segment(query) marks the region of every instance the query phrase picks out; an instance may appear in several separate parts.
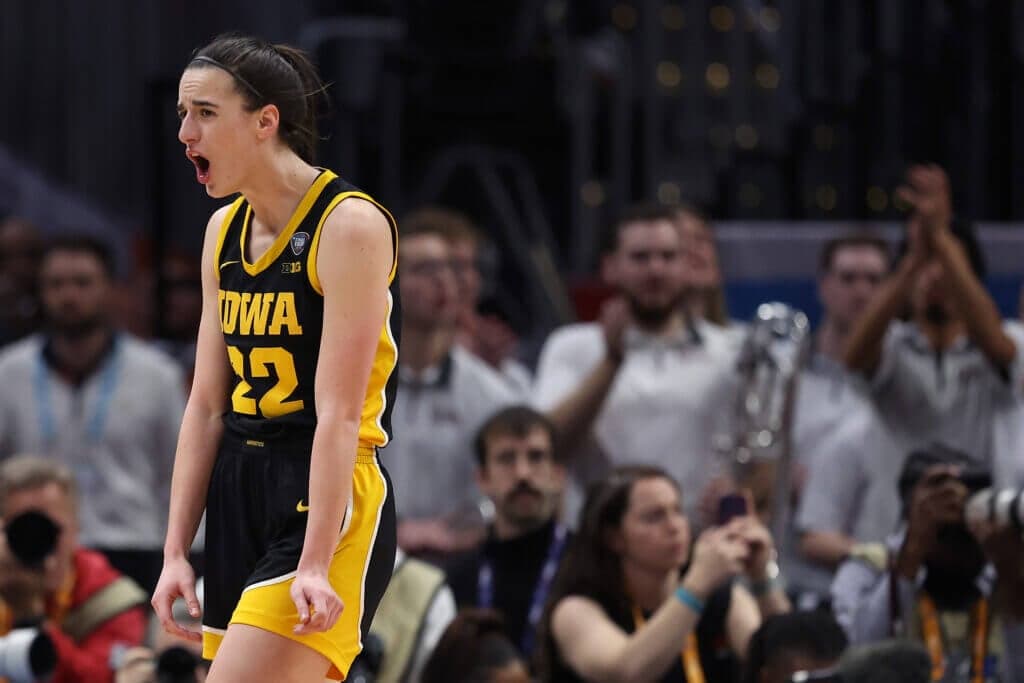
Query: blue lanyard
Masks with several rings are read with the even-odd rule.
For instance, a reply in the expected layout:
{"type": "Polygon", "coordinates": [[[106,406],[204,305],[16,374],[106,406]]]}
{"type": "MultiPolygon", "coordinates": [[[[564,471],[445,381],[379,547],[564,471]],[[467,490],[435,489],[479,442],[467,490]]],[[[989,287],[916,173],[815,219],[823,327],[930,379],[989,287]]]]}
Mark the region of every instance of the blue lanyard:
{"type": "MultiPolygon", "coordinates": [[[[93,443],[101,440],[115,389],[120,363],[120,341],[115,337],[101,377],[96,403],[96,411],[88,423],[87,432],[93,443]]],[[[49,369],[41,348],[37,360],[34,382],[35,394],[42,438],[45,443],[52,444],[57,438],[57,429],[51,401],[49,369]]]]}
{"type": "MultiPolygon", "coordinates": [[[[528,655],[532,652],[537,628],[543,612],[545,602],[565,546],[567,531],[565,527],[556,525],[539,578],[534,591],[521,644],[523,654],[528,655]]],[[[483,557],[478,575],[478,606],[484,608],[493,608],[494,596],[494,571],[490,559],[483,557]]]]}

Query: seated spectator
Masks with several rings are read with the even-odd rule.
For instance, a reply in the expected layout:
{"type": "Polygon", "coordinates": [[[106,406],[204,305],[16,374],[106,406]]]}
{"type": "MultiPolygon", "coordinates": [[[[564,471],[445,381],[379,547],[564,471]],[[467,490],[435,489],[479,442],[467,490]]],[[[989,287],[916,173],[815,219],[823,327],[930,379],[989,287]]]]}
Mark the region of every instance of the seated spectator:
{"type": "Polygon", "coordinates": [[[42,323],[42,317],[38,291],[38,280],[42,240],[36,227],[22,218],[9,217],[0,221],[0,346],[6,345],[37,331],[42,323]]]}
{"type": "Polygon", "coordinates": [[[705,334],[688,321],[682,307],[687,278],[681,238],[673,211],[658,206],[637,206],[629,210],[615,226],[614,241],[602,264],[602,277],[616,289],[616,297],[605,303],[598,322],[569,325],[553,331],[541,351],[535,386],[535,404],[552,419],[564,444],[562,448],[570,474],[565,519],[575,519],[585,485],[604,476],[613,467],[651,461],[666,470],[681,487],[688,514],[694,512],[717,476],[723,474],[725,460],[716,455],[715,438],[726,428],[736,390],[735,360],[738,347],[726,334],[705,334]]]}
{"type": "Polygon", "coordinates": [[[114,675],[110,662],[112,649],[117,645],[140,645],[145,637],[147,595],[134,583],[114,570],[101,554],[78,547],[77,487],[68,469],[49,460],[31,456],[21,456],[0,464],[0,517],[5,533],[0,536],[0,634],[6,634],[11,628],[42,627],[56,645],[58,661],[52,683],[110,683],[114,675]],[[30,526],[32,545],[42,545],[36,554],[46,553],[41,562],[26,554],[23,530],[30,526]],[[48,552],[43,541],[49,536],[55,545],[48,552]]]}
{"type": "Polygon", "coordinates": [[[415,683],[421,680],[423,668],[445,631],[456,615],[456,603],[442,571],[429,564],[410,557],[399,549],[396,554],[394,573],[374,616],[370,630],[371,637],[380,641],[376,651],[365,642],[363,652],[355,659],[348,676],[358,681],[355,675],[363,669],[373,673],[376,683],[415,683]]]}
{"type": "Polygon", "coordinates": [[[739,679],[737,661],[745,657],[750,637],[762,623],[758,604],[744,586],[730,580],[744,573],[753,582],[765,613],[785,611],[789,606],[767,582],[774,549],[770,534],[754,517],[741,517],[702,533],[691,550],[690,528],[683,511],[679,488],[665,472],[654,467],[634,466],[617,469],[589,489],[578,533],[568,551],[554,583],[541,631],[539,669],[542,681],[713,681],[725,683],[739,679]]]}
{"type": "Polygon", "coordinates": [[[494,515],[485,543],[454,565],[448,576],[459,606],[495,608],[503,615],[509,637],[527,659],[531,655],[542,610],[569,536],[565,527],[556,523],[566,472],[554,452],[555,437],[552,426],[545,416],[525,406],[512,406],[497,413],[484,424],[476,439],[478,485],[494,506],[494,515]]]}
{"type": "Polygon", "coordinates": [[[392,415],[393,431],[401,436],[388,446],[383,456],[395,485],[398,522],[398,544],[408,553],[442,563],[474,545],[482,538],[484,524],[479,507],[482,498],[473,481],[472,440],[480,425],[494,411],[515,401],[515,396],[498,373],[474,355],[454,343],[459,305],[458,285],[448,244],[431,222],[415,211],[401,222],[399,271],[402,317],[401,351],[397,366],[398,394],[392,415]]]}
{"type": "Polygon", "coordinates": [[[884,545],[858,547],[841,567],[833,583],[833,604],[838,619],[854,644],[870,643],[893,636],[910,638],[927,645],[934,680],[962,681],[999,671],[1017,681],[1024,674],[1018,654],[1024,651],[1024,628],[1020,625],[1024,610],[1024,579],[1020,571],[1024,557],[1024,542],[1015,530],[994,531],[987,523],[969,528],[964,519],[964,502],[975,483],[970,459],[964,454],[939,447],[926,451],[914,451],[906,460],[898,482],[907,527],[884,545]]]}
{"type": "Polygon", "coordinates": [[[850,335],[844,359],[848,367],[865,375],[871,382],[871,397],[887,427],[896,438],[901,455],[935,442],[964,452],[989,468],[994,462],[993,416],[1013,400],[1013,388],[1021,382],[1022,350],[1004,330],[997,308],[982,284],[985,268],[980,246],[969,224],[953,220],[949,182],[944,172],[936,166],[916,166],[908,172],[908,186],[900,189],[901,196],[914,208],[907,224],[906,251],[850,335]],[[895,320],[909,308],[910,320],[906,323],[895,320]]]}
{"type": "Polygon", "coordinates": [[[515,647],[504,634],[505,629],[500,614],[490,610],[467,609],[460,612],[448,627],[424,668],[421,683],[448,683],[456,681],[478,683],[530,683],[526,666],[515,647]]]}
{"type": "Polygon", "coordinates": [[[746,683],[790,683],[796,681],[820,681],[834,671],[847,646],[847,638],[842,629],[831,615],[824,611],[816,610],[805,612],[796,612],[768,617],[751,638],[746,666],[746,683]]]}

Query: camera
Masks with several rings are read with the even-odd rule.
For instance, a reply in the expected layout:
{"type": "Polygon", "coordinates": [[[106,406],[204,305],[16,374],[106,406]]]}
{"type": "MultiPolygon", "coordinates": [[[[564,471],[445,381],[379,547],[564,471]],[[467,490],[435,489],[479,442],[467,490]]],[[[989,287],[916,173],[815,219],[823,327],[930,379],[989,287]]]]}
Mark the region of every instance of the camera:
{"type": "Polygon", "coordinates": [[[997,490],[990,488],[986,488],[972,495],[965,504],[965,518],[967,522],[984,521],[992,522],[999,529],[1011,527],[1020,532],[1024,532],[1024,490],[1016,489],[997,490]]]}
{"type": "Polygon", "coordinates": [[[31,683],[49,676],[55,669],[57,661],[56,649],[50,637],[43,631],[33,628],[19,628],[0,638],[0,678],[4,678],[13,683],[31,683]]]}
{"type": "Polygon", "coordinates": [[[26,568],[41,569],[46,558],[56,551],[60,530],[59,525],[46,515],[38,511],[31,510],[10,518],[5,525],[8,546],[15,559],[26,568]]]}
{"type": "Polygon", "coordinates": [[[156,660],[156,683],[193,683],[197,680],[196,675],[196,668],[205,665],[205,661],[189,649],[179,646],[171,646],[160,653],[156,660]]]}

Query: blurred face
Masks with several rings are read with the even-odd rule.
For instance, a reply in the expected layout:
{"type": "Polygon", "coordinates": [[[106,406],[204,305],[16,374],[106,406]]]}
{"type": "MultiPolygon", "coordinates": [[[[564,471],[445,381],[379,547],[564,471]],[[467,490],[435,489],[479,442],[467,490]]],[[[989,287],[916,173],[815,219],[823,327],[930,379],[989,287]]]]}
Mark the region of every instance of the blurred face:
{"type": "Polygon", "coordinates": [[[259,143],[276,136],[277,120],[269,120],[263,115],[271,108],[276,114],[276,107],[269,105],[255,111],[248,111],[231,75],[222,69],[211,67],[192,67],[185,70],[180,80],[177,109],[180,120],[179,139],[185,146],[186,156],[195,166],[197,181],[206,187],[207,194],[212,197],[221,198],[239,191],[247,181],[246,175],[254,159],[259,143]]]}
{"type": "Polygon", "coordinates": [[[45,514],[60,527],[54,565],[47,569],[46,585],[48,590],[55,591],[59,590],[73,565],[73,555],[78,545],[77,538],[77,525],[74,502],[57,483],[50,483],[42,486],[13,492],[7,498],[2,514],[4,521],[31,510],[45,514]]]}
{"type": "Polygon", "coordinates": [[[112,294],[112,284],[100,261],[92,253],[76,251],[55,251],[48,255],[42,264],[40,276],[40,290],[43,307],[50,325],[55,333],[67,336],[83,336],[108,324],[109,304],[112,294]]]}
{"type": "Polygon", "coordinates": [[[535,426],[524,436],[498,432],[486,440],[485,466],[478,471],[477,480],[481,491],[491,499],[498,515],[509,527],[528,530],[552,519],[556,513],[564,486],[565,469],[555,461],[550,435],[542,426],[535,426]]]}
{"type": "Polygon", "coordinates": [[[478,248],[476,243],[471,240],[448,242],[459,290],[459,297],[463,306],[473,310],[479,300],[482,287],[482,277],[478,264],[478,248]]]}
{"type": "Polygon", "coordinates": [[[676,221],[676,226],[680,233],[683,258],[681,259],[686,282],[689,287],[700,290],[711,289],[720,286],[721,280],[717,252],[712,233],[708,225],[697,217],[685,212],[680,214],[676,221]]]}
{"type": "Polygon", "coordinates": [[[400,244],[401,254],[399,260],[401,296],[403,323],[413,327],[427,329],[454,325],[458,311],[458,286],[448,244],[440,236],[424,234],[404,238],[400,244]]]}
{"type": "Polygon", "coordinates": [[[944,325],[955,317],[952,301],[942,265],[934,260],[924,266],[918,274],[913,286],[911,301],[913,312],[915,318],[923,318],[932,324],[944,325]]]}
{"type": "Polygon", "coordinates": [[[661,477],[638,480],[633,486],[627,507],[618,536],[614,541],[618,548],[612,548],[621,554],[625,563],[631,563],[647,571],[666,572],[682,567],[687,560],[690,542],[690,528],[683,511],[678,489],[669,481],[661,477]]]}
{"type": "Polygon", "coordinates": [[[616,285],[629,303],[633,316],[641,325],[655,326],[665,322],[678,308],[684,289],[681,238],[679,232],[673,224],[667,221],[636,222],[626,226],[620,231],[618,247],[606,269],[606,276],[611,284],[616,285]]]}
{"type": "Polygon", "coordinates": [[[887,270],[884,254],[874,247],[863,245],[852,245],[839,248],[834,252],[830,269],[823,275],[819,283],[819,295],[827,316],[842,329],[849,329],[861,315],[884,278],[887,270]]]}

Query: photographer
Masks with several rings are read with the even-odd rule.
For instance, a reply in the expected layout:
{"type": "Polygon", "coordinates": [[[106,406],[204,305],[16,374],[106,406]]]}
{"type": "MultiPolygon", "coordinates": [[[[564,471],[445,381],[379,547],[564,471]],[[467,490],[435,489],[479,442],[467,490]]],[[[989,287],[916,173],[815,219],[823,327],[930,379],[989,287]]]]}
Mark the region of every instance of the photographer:
{"type": "Polygon", "coordinates": [[[621,467],[589,489],[577,535],[569,548],[554,583],[542,627],[539,663],[541,681],[581,681],[695,683],[706,681],[722,683],[739,680],[738,661],[745,657],[749,640],[761,623],[761,612],[774,604],[780,611],[789,606],[771,597],[780,588],[770,580],[774,549],[770,533],[752,516],[737,517],[724,525],[704,532],[693,545],[678,486],[662,469],[644,466],[621,467]],[[744,574],[752,583],[751,592],[733,579],[744,574]],[[760,609],[751,593],[760,594],[760,609]]]}
{"type": "Polygon", "coordinates": [[[1002,671],[1001,681],[1020,681],[1024,672],[1008,656],[1024,648],[1020,625],[1021,571],[1024,546],[1019,537],[993,530],[990,524],[977,524],[969,528],[964,517],[964,504],[969,494],[988,485],[985,474],[969,468],[970,462],[966,455],[936,446],[929,450],[911,452],[900,475],[899,486],[906,522],[905,529],[885,545],[859,547],[841,567],[833,585],[833,602],[837,617],[855,645],[892,637],[907,637],[926,644],[932,664],[933,680],[952,681],[981,680],[992,680],[987,672],[1002,671]]]}
{"type": "Polygon", "coordinates": [[[74,480],[68,469],[48,459],[26,456],[5,461],[0,468],[0,518],[4,533],[0,535],[0,635],[14,628],[44,628],[56,647],[58,661],[53,683],[108,683],[114,679],[109,662],[113,646],[141,644],[146,628],[145,604],[148,598],[131,580],[118,574],[101,554],[78,547],[77,499],[74,480]]]}

